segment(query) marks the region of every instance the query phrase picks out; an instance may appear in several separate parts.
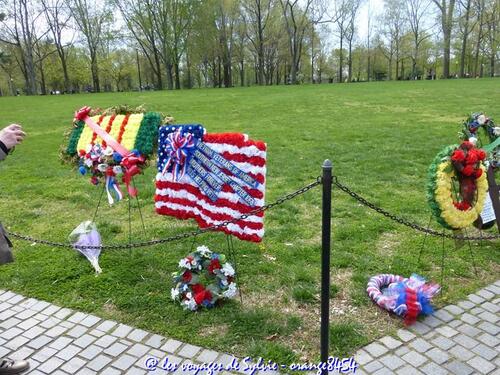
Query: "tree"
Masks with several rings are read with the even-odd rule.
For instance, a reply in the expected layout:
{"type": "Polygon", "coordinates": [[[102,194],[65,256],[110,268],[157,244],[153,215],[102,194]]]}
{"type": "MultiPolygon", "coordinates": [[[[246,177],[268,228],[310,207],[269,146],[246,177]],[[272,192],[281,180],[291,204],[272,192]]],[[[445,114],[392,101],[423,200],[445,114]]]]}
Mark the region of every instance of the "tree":
{"type": "Polygon", "coordinates": [[[413,52],[411,56],[412,62],[412,78],[416,79],[418,75],[417,68],[417,63],[419,55],[419,50],[422,43],[430,36],[427,32],[430,28],[425,28],[425,20],[430,4],[429,0],[406,0],[406,16],[408,20],[410,30],[412,35],[413,43],[413,52]]]}
{"type": "Polygon", "coordinates": [[[112,15],[108,3],[95,0],[67,0],[71,12],[80,32],[84,37],[90,57],[90,64],[93,86],[93,90],[97,92],[101,90],[99,77],[98,58],[98,52],[103,40],[103,38],[112,19],[112,15]]]}
{"type": "MultiPolygon", "coordinates": [[[[360,6],[361,2],[360,0],[351,0],[349,3],[348,22],[346,32],[346,38],[348,45],[348,82],[352,82],[352,53],[353,41],[355,34],[355,22],[357,13],[360,6]]],[[[368,41],[370,37],[368,33],[368,41]]],[[[368,49],[370,48],[368,43],[368,49]]]]}
{"type": "Polygon", "coordinates": [[[300,63],[302,52],[304,37],[308,24],[307,14],[312,3],[312,0],[306,0],[303,9],[300,7],[299,0],[280,0],[280,2],[282,9],[285,26],[288,36],[288,40],[291,63],[291,67],[290,80],[292,84],[297,84],[297,74],[300,68],[300,63]]]}
{"type": "Polygon", "coordinates": [[[336,24],[339,38],[339,51],[338,58],[339,62],[338,67],[338,82],[341,83],[343,82],[344,56],[344,42],[350,22],[350,6],[351,0],[336,0],[334,4],[334,15],[332,19],[334,24],[336,24]]]}
{"type": "Polygon", "coordinates": [[[471,29],[470,24],[471,6],[472,0],[462,0],[458,2],[463,9],[465,13],[462,18],[464,20],[461,22],[459,22],[459,25],[463,24],[462,31],[462,40],[460,54],[460,67],[459,76],[464,78],[465,74],[465,60],[467,49],[467,43],[471,29]]]}
{"type": "Polygon", "coordinates": [[[388,45],[387,53],[385,55],[388,61],[388,79],[392,80],[393,60],[395,60],[395,76],[397,80],[399,77],[399,66],[401,59],[401,48],[402,36],[405,31],[405,20],[403,11],[404,5],[402,0],[385,0],[384,5],[385,11],[381,19],[381,34],[387,39],[388,45]]]}
{"type": "Polygon", "coordinates": [[[450,74],[450,52],[451,36],[453,24],[454,9],[455,5],[455,0],[433,0],[434,3],[440,11],[442,32],[443,32],[443,74],[444,78],[449,78],[450,74]]]}

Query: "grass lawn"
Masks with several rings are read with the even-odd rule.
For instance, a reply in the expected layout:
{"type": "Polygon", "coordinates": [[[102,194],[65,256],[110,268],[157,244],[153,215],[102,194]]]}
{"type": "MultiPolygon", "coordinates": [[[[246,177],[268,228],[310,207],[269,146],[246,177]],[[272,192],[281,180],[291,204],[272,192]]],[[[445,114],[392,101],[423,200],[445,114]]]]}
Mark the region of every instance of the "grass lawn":
{"type": "MultiPolygon", "coordinates": [[[[81,222],[92,217],[100,191],[68,165],[61,164],[58,155],[64,132],[70,129],[74,110],[84,105],[106,107],[118,104],[141,105],[173,115],[179,123],[200,122],[211,132],[243,132],[268,143],[267,202],[310,182],[321,173],[320,166],[324,159],[331,158],[340,180],[384,208],[427,225],[430,213],[425,198],[426,170],[438,151],[447,145],[456,143],[461,121],[469,112],[483,111],[500,122],[500,79],[411,82],[194,90],[190,91],[0,98],[0,123],[21,122],[30,136],[0,167],[0,204],[2,221],[10,230],[61,241],[81,222]]],[[[319,188],[266,213],[266,237],[261,245],[235,241],[244,303],[232,301],[220,308],[196,313],[185,312],[170,300],[171,274],[177,267],[178,260],[189,252],[192,241],[178,242],[146,249],[104,252],[101,256],[102,276],[95,277],[90,264],[71,250],[15,242],[16,263],[0,267],[0,289],[6,289],[136,326],[195,344],[240,355],[261,356],[282,362],[319,359],[319,309],[321,192],[319,188]]],[[[415,263],[424,236],[396,224],[361,206],[336,189],[333,195],[333,227],[331,321],[332,354],[345,355],[371,340],[400,328],[403,324],[371,304],[365,293],[366,282],[371,275],[387,272],[408,275],[415,272],[440,281],[441,239],[428,238],[421,266],[415,263]]],[[[440,306],[456,300],[499,277],[499,242],[472,244],[479,275],[474,275],[467,246],[456,248],[452,241],[446,240],[445,289],[435,303],[440,306]]],[[[147,227],[147,239],[168,236],[195,228],[194,223],[155,215],[153,203],[155,168],[151,167],[137,180],[147,227]]],[[[106,244],[128,240],[127,205],[125,201],[111,208],[103,206],[96,221],[106,244]]],[[[206,244],[214,250],[225,252],[225,237],[219,233],[210,233],[196,239],[196,245],[206,244]]],[[[134,240],[144,239],[136,210],[133,225],[134,240]]]]}

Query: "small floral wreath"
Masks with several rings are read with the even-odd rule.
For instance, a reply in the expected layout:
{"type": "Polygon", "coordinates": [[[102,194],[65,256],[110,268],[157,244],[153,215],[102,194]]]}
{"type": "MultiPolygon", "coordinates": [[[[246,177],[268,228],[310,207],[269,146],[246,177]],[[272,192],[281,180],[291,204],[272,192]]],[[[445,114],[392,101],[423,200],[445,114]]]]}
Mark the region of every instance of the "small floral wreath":
{"type": "Polygon", "coordinates": [[[427,283],[424,278],[414,273],[410,278],[403,278],[402,276],[390,274],[382,274],[371,277],[367,285],[367,292],[370,298],[380,307],[405,318],[405,324],[409,325],[415,322],[416,318],[421,314],[426,315],[430,314],[434,311],[431,302],[432,298],[440,291],[440,285],[432,283],[427,283]]]}
{"type": "Polygon", "coordinates": [[[486,176],[486,169],[483,164],[486,154],[483,150],[475,148],[471,142],[465,141],[460,145],[448,146],[437,155],[429,169],[429,178],[427,188],[427,197],[432,213],[443,227],[454,230],[468,227],[478,218],[483,208],[488,188],[486,176]],[[459,181],[459,191],[455,191],[455,180],[459,181]]]}
{"type": "Polygon", "coordinates": [[[489,154],[488,163],[495,168],[500,168],[500,127],[495,124],[494,120],[483,113],[472,113],[463,123],[463,129],[461,133],[461,138],[464,140],[468,140],[475,144],[481,145],[489,154]],[[481,128],[486,135],[489,141],[489,145],[481,140],[479,129],[481,128]]]}
{"type": "Polygon", "coordinates": [[[200,246],[195,251],[179,261],[179,265],[180,271],[173,273],[173,279],[175,287],[171,289],[171,297],[174,301],[178,301],[184,309],[195,311],[201,306],[209,308],[214,307],[217,302],[224,299],[233,299],[236,295],[237,289],[235,281],[235,271],[233,267],[230,263],[226,262],[225,255],[212,252],[207,246],[200,246]]]}

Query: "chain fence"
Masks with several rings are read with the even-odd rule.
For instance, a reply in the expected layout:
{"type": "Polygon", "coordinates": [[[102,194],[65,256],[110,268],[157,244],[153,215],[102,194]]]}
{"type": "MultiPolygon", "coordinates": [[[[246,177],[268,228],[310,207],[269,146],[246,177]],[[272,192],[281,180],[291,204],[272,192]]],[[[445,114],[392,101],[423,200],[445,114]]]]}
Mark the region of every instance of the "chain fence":
{"type": "MultiPolygon", "coordinates": [[[[304,194],[317,186],[323,184],[321,176],[316,178],[313,182],[295,191],[285,195],[273,202],[258,208],[238,217],[212,226],[178,234],[169,237],[144,241],[95,246],[79,246],[78,249],[90,249],[115,250],[147,247],[186,239],[198,236],[211,231],[215,231],[234,223],[273,208],[304,194]]],[[[421,225],[394,214],[384,209],[369,201],[345,185],[339,182],[337,176],[333,176],[332,187],[336,187],[353,198],[364,206],[369,208],[397,223],[419,232],[438,237],[446,238],[465,241],[490,240],[500,239],[500,234],[494,235],[489,234],[476,236],[470,236],[440,231],[427,227],[421,225]]],[[[19,240],[61,248],[74,248],[74,245],[68,242],[60,242],[41,239],[7,230],[7,234],[11,237],[19,240]]]]}

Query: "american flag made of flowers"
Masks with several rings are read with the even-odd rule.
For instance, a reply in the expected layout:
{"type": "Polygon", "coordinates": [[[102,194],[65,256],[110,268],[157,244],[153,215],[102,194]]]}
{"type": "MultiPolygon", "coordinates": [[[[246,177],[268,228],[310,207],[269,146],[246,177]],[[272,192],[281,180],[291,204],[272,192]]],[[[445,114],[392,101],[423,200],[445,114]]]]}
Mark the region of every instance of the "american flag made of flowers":
{"type": "MultiPolygon", "coordinates": [[[[267,147],[264,142],[251,140],[247,135],[239,133],[207,133],[202,125],[171,125],[159,127],[158,171],[156,181],[155,205],[157,214],[172,216],[181,219],[195,219],[201,228],[205,228],[238,218],[264,205],[266,172],[266,153],[267,147]]],[[[263,211],[221,227],[219,230],[247,241],[260,242],[264,236],[263,211]]]]}

